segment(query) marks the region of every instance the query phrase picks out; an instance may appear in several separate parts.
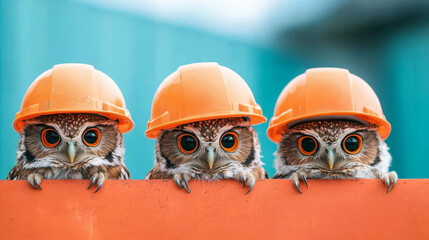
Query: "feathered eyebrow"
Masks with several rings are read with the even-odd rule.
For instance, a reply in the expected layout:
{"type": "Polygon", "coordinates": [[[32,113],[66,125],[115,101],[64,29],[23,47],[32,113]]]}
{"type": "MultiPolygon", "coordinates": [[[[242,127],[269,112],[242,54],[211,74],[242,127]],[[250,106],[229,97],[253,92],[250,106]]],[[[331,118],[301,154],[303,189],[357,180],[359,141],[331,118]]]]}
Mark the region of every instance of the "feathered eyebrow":
{"type": "Polygon", "coordinates": [[[291,136],[313,136],[309,134],[308,133],[307,135],[305,131],[301,131],[295,130],[293,131],[292,131],[288,134],[291,136]]]}
{"type": "Polygon", "coordinates": [[[45,127],[54,128],[52,127],[54,126],[41,123],[36,123],[38,124],[32,124],[33,126],[40,127],[45,127]]]}
{"type": "Polygon", "coordinates": [[[368,130],[366,129],[361,129],[357,130],[351,133],[361,133],[368,132],[368,130]]]}
{"type": "Polygon", "coordinates": [[[187,131],[182,129],[173,129],[168,131],[173,132],[178,132],[190,134],[195,135],[195,133],[191,131],[187,131]]]}
{"type": "Polygon", "coordinates": [[[109,127],[115,124],[97,124],[92,126],[93,127],[109,127]]]}
{"type": "Polygon", "coordinates": [[[231,130],[239,128],[242,129],[246,129],[250,127],[248,126],[243,126],[237,125],[239,126],[235,126],[230,129],[231,130]]]}

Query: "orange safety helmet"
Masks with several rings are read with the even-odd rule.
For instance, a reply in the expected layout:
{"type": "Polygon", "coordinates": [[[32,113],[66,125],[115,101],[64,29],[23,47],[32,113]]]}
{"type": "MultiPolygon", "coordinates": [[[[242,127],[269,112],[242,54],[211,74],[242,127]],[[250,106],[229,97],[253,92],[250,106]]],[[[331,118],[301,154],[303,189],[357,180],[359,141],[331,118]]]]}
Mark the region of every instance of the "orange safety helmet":
{"type": "Polygon", "coordinates": [[[238,117],[249,117],[251,124],[257,124],[266,122],[266,118],[262,115],[262,111],[260,107],[255,101],[254,97],[249,87],[243,79],[236,73],[232,70],[214,63],[196,63],[179,67],[177,71],[168,76],[161,84],[155,94],[152,106],[152,113],[151,118],[148,122],[148,128],[145,133],[148,138],[155,138],[160,134],[161,130],[171,128],[180,125],[193,122],[219,118],[238,117]]]}
{"type": "Polygon", "coordinates": [[[95,69],[92,65],[80,64],[59,64],[41,74],[34,81],[28,89],[22,101],[21,109],[16,115],[13,124],[14,129],[20,133],[25,125],[25,121],[38,116],[45,115],[67,113],[92,113],[104,116],[118,122],[118,129],[123,133],[130,131],[134,125],[129,112],[126,108],[124,98],[120,90],[113,80],[105,74],[100,71],[95,69]]]}
{"type": "Polygon", "coordinates": [[[267,134],[270,140],[274,142],[281,142],[281,136],[285,129],[289,128],[299,123],[307,121],[329,119],[345,119],[356,120],[368,124],[377,128],[383,140],[389,136],[391,130],[391,126],[383,114],[379,99],[371,87],[363,80],[355,75],[351,74],[347,69],[333,68],[315,68],[307,70],[304,74],[300,75],[287,84],[280,95],[275,106],[274,114],[269,123],[267,134]]]}

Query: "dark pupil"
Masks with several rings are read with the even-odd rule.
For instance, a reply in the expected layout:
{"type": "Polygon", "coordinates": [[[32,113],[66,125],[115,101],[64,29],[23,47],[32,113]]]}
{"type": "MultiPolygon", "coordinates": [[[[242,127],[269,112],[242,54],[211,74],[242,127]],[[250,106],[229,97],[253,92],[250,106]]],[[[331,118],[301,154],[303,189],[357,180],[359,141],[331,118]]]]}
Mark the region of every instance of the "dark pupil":
{"type": "Polygon", "coordinates": [[[233,147],[235,143],[235,139],[234,138],[231,134],[229,134],[225,135],[222,139],[222,143],[221,141],[223,147],[227,148],[231,148],[233,147]]]}
{"type": "Polygon", "coordinates": [[[54,144],[58,142],[59,140],[59,136],[57,132],[52,130],[48,130],[46,134],[46,141],[50,144],[54,144]]]}
{"type": "Polygon", "coordinates": [[[345,148],[349,151],[353,152],[357,150],[359,147],[359,141],[357,137],[351,136],[353,137],[348,137],[345,141],[345,148]]]}
{"type": "Polygon", "coordinates": [[[94,130],[89,130],[91,131],[87,131],[84,136],[85,141],[90,144],[94,144],[97,140],[97,135],[94,130]]]}
{"type": "Polygon", "coordinates": [[[311,138],[307,137],[302,140],[302,149],[307,152],[313,152],[316,147],[316,142],[311,138]]]}
{"type": "Polygon", "coordinates": [[[193,137],[189,136],[185,136],[181,138],[180,143],[182,147],[185,151],[191,151],[195,149],[197,144],[196,140],[193,137]]]}

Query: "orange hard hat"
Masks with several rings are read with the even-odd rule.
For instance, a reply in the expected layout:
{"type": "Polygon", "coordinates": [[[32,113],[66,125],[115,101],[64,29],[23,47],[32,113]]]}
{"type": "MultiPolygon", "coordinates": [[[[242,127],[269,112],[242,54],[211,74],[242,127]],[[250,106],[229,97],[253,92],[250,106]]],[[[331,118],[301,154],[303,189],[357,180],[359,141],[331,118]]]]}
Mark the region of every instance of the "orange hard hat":
{"type": "Polygon", "coordinates": [[[38,116],[45,115],[67,113],[92,113],[104,116],[118,122],[118,128],[122,133],[130,131],[134,125],[129,112],[126,108],[124,98],[120,90],[113,80],[105,74],[90,65],[82,64],[59,64],[46,71],[36,78],[28,89],[23,99],[20,111],[16,114],[13,126],[17,132],[21,132],[26,123],[24,121],[38,116]]]}
{"type": "Polygon", "coordinates": [[[313,120],[336,119],[346,119],[353,120],[365,123],[372,127],[376,127],[379,132],[382,139],[386,139],[390,135],[391,127],[383,114],[380,102],[377,96],[371,87],[363,80],[355,75],[351,74],[347,69],[333,68],[315,68],[307,70],[304,74],[300,75],[287,84],[281,93],[277,101],[274,112],[274,116],[271,118],[267,132],[269,139],[274,142],[280,142],[282,133],[287,129],[299,123],[313,120]]]}
{"type": "Polygon", "coordinates": [[[152,105],[152,113],[151,118],[148,122],[148,128],[145,133],[148,138],[156,138],[162,130],[174,127],[183,124],[200,121],[219,118],[238,117],[249,117],[251,124],[257,124],[266,122],[266,118],[262,115],[262,111],[260,107],[255,101],[254,97],[249,87],[243,79],[236,73],[232,70],[214,63],[196,63],[179,67],[177,71],[168,76],[160,85],[154,97],[152,105]]]}

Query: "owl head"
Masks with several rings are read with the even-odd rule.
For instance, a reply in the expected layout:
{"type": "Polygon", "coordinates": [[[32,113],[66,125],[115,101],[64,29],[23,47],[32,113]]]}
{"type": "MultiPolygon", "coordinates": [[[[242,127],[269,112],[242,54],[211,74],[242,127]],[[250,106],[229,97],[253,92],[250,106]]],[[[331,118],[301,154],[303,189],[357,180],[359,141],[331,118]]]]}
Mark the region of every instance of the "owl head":
{"type": "Polygon", "coordinates": [[[99,115],[93,114],[58,114],[41,116],[28,120],[21,134],[17,156],[18,161],[24,160],[31,164],[33,168],[42,167],[70,167],[75,169],[90,162],[93,165],[101,165],[107,162],[112,162],[117,159],[121,159],[124,153],[122,136],[115,121],[99,115]]]}
{"type": "MultiPolygon", "coordinates": [[[[282,166],[291,165],[306,165],[310,168],[330,172],[340,171],[352,165],[368,165],[372,166],[386,163],[380,163],[382,158],[390,157],[387,146],[381,138],[376,128],[372,128],[358,122],[345,120],[333,120],[331,121],[314,121],[299,124],[285,131],[283,135],[276,154],[276,169],[280,169],[282,166]]],[[[381,166],[387,170],[388,166],[381,166]]],[[[389,161],[384,161],[388,164],[389,161]]]]}
{"type": "Polygon", "coordinates": [[[173,173],[177,171],[189,173],[195,178],[201,178],[206,179],[219,177],[230,177],[234,174],[231,169],[235,169],[239,170],[246,166],[256,164],[260,164],[260,148],[258,139],[254,130],[250,125],[249,118],[228,118],[200,121],[178,126],[174,128],[165,130],[158,136],[156,146],[156,160],[155,165],[163,171],[173,173]]]}

